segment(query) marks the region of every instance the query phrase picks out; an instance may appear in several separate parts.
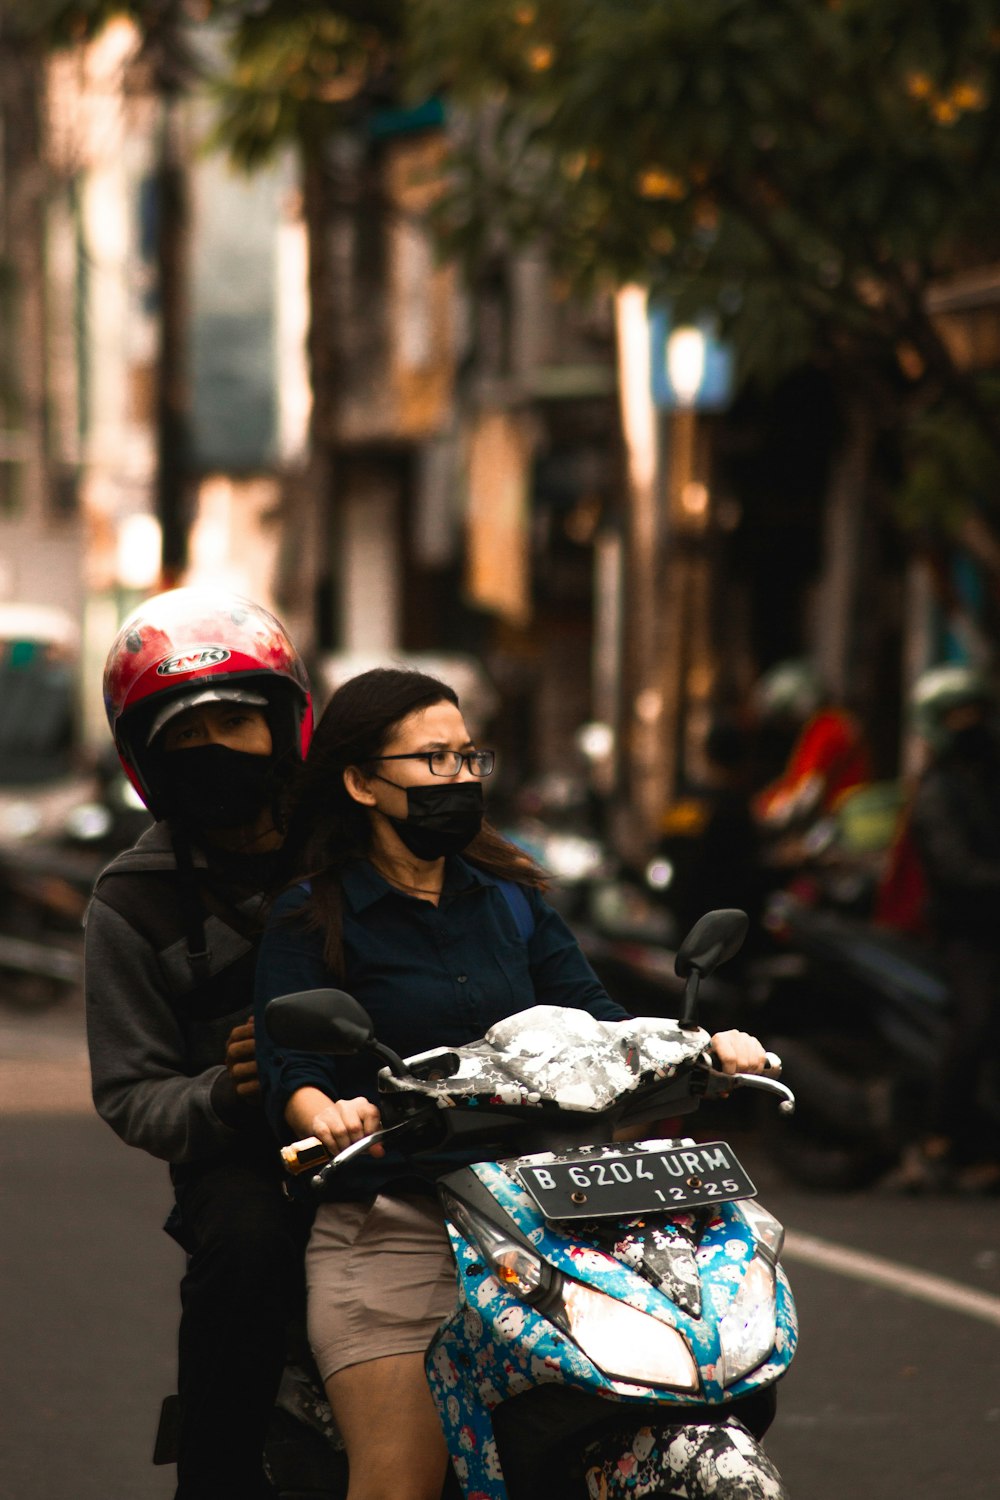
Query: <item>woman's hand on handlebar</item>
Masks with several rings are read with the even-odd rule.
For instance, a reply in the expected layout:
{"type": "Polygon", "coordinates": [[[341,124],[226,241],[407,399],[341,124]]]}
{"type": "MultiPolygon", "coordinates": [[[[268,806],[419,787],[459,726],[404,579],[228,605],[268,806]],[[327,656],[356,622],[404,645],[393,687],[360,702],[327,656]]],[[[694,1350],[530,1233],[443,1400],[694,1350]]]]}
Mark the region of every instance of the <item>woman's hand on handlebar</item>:
{"type": "Polygon", "coordinates": [[[737,1030],[729,1030],[712,1035],[710,1046],[720,1070],[728,1075],[739,1073],[762,1073],[766,1066],[766,1052],[759,1040],[750,1034],[737,1030]]]}
{"type": "MultiPolygon", "coordinates": [[[[377,1107],[363,1095],[352,1099],[332,1100],[319,1089],[312,1087],[298,1089],[289,1099],[285,1112],[286,1120],[297,1136],[316,1136],[332,1155],[379,1129],[381,1121],[377,1107]]],[[[376,1143],[369,1150],[373,1157],[384,1156],[384,1147],[376,1143]]]]}

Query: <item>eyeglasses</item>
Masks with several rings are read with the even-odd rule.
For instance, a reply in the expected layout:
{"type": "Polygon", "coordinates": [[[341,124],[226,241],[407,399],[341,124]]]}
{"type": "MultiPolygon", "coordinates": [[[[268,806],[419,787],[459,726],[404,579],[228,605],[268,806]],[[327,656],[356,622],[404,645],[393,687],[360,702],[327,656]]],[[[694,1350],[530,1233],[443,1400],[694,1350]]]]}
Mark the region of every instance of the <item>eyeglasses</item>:
{"type": "Polygon", "coordinates": [[[459,774],[464,763],[472,775],[479,778],[489,777],[495,767],[495,752],[491,750],[476,750],[465,752],[447,749],[374,757],[378,761],[413,759],[425,761],[432,775],[451,778],[459,774]]]}

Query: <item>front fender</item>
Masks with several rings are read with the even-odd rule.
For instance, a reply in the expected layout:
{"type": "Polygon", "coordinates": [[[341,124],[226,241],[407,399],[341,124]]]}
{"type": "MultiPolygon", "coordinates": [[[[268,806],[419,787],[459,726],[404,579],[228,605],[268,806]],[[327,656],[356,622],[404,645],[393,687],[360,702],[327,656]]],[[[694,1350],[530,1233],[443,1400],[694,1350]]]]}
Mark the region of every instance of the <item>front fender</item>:
{"type": "Polygon", "coordinates": [[[606,1438],[586,1455],[586,1481],[589,1500],[660,1500],[668,1494],[682,1500],[789,1500],[780,1475],[757,1441],[740,1422],[731,1417],[721,1424],[692,1424],[654,1429],[648,1426],[620,1436],[620,1442],[606,1438]]]}

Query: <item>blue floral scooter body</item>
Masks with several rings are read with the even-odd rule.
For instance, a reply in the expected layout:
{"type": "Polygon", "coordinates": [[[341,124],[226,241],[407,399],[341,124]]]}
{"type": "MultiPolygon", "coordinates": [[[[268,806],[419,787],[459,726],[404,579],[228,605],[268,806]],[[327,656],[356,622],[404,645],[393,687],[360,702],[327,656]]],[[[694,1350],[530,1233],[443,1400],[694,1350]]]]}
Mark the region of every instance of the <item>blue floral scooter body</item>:
{"type": "Polygon", "coordinates": [[[797,1337],[793,1297],[778,1263],[782,1233],[777,1221],[750,1201],[754,1188],[721,1142],[720,1153],[687,1140],[604,1145],[607,1112],[630,1100],[692,1099],[692,1073],[711,1041],[701,1029],[653,1017],[602,1023],[583,1011],[539,1005],[504,1019],[479,1042],[407,1059],[408,1076],[379,1075],[386,1094],[404,1093],[452,1116],[519,1110],[529,1139],[572,1125],[573,1146],[467,1167],[440,1182],[459,1277],[456,1309],[431,1341],[425,1365],[465,1500],[512,1500],[501,1464],[515,1465],[511,1435],[513,1399],[535,1391],[541,1400],[562,1394],[582,1419],[582,1461],[593,1500],[638,1500],[672,1490],[692,1500],[784,1500],[780,1477],[741,1418],[790,1363],[797,1337]],[[687,1173],[694,1198],[659,1173],[674,1171],[673,1149],[688,1149],[728,1163],[721,1184],[687,1173]],[[643,1197],[644,1216],[608,1207],[603,1178],[663,1184],[643,1197]],[[587,1211],[548,1198],[540,1173],[575,1183],[578,1166],[590,1190],[587,1211]],[[604,1343],[580,1332],[564,1297],[604,1319],[604,1343]],[[528,1265],[535,1282],[519,1280],[517,1263],[528,1265]],[[717,1188],[716,1203],[701,1195],[717,1188]]]}
{"type": "MultiPolygon", "coordinates": [[[[777,1380],[789,1365],[797,1342],[796,1312],[789,1284],[775,1256],[781,1241],[768,1247],[775,1283],[775,1324],[771,1353],[740,1378],[723,1385],[719,1325],[733,1305],[751,1263],[762,1248],[753,1210],[732,1202],[705,1209],[584,1225],[550,1224],[517,1178],[518,1166],[546,1159],[530,1157],[499,1163],[481,1163],[469,1169],[544,1262],[569,1281],[580,1283],[677,1329],[689,1345],[698,1369],[699,1389],[689,1393],[613,1378],[602,1371],[554,1321],[501,1283],[478,1246],[449,1219],[448,1227],[457,1263],[458,1298],[455,1311],[433,1338],[426,1359],[428,1378],[457,1473],[467,1500],[508,1500],[491,1414],[504,1401],[540,1385],[556,1383],[616,1403],[627,1426],[630,1407],[642,1407],[646,1424],[651,1403],[663,1411],[659,1432],[644,1425],[616,1463],[615,1472],[591,1482],[592,1494],[642,1496],[641,1469],[662,1474],[660,1448],[685,1427],[685,1408],[719,1406],[721,1424],[732,1401],[777,1380]],[[660,1274],[654,1278],[637,1268],[650,1256],[650,1241],[660,1274]]],[[[625,1150],[661,1149],[681,1142],[636,1143],[625,1150]]],[[[769,1492],[764,1480],[759,1494],[783,1494],[779,1483],[769,1492]]],[[[592,1149],[620,1155],[623,1147],[592,1149]]]]}

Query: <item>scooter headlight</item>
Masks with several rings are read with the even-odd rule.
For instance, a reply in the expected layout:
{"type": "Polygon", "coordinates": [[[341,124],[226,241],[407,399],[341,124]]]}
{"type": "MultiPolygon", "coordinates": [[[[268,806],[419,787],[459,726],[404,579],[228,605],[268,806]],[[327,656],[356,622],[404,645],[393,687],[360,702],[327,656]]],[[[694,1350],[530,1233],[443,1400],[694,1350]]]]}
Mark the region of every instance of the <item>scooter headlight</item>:
{"type": "Polygon", "coordinates": [[[475,1245],[501,1285],[540,1310],[571,1338],[587,1357],[607,1376],[635,1384],[661,1386],[684,1391],[696,1391],[699,1384],[698,1370],[687,1342],[675,1328],[569,1278],[562,1277],[550,1264],[446,1190],[441,1194],[449,1217],[466,1240],[475,1245]]]}
{"type": "Polygon", "coordinates": [[[687,1342],[676,1329],[643,1312],[572,1280],[564,1279],[559,1289],[559,1309],[553,1314],[590,1360],[609,1377],[637,1384],[659,1386],[685,1391],[696,1391],[699,1383],[698,1370],[687,1342]]]}
{"type": "Polygon", "coordinates": [[[758,1253],[752,1259],[737,1295],[720,1322],[719,1329],[721,1357],[719,1362],[718,1377],[721,1385],[728,1386],[760,1364],[770,1353],[774,1345],[776,1333],[776,1292],[774,1267],[765,1255],[758,1253]]]}

